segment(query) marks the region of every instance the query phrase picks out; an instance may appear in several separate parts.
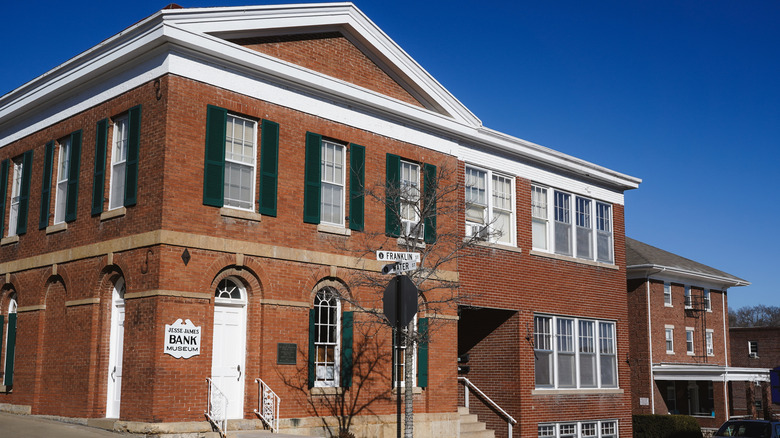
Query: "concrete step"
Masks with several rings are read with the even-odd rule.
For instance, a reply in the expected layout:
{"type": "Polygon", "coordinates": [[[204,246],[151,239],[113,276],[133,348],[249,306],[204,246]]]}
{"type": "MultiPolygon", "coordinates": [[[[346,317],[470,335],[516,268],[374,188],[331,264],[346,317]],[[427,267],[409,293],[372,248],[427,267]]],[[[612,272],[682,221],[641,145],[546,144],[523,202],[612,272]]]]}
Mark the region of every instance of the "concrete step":
{"type": "Polygon", "coordinates": [[[495,438],[495,431],[486,429],[486,424],[479,421],[476,414],[471,414],[467,408],[459,406],[458,411],[460,415],[460,438],[495,438]]]}
{"type": "Polygon", "coordinates": [[[479,431],[486,430],[486,424],[482,422],[467,422],[465,423],[461,421],[460,427],[461,433],[466,432],[474,432],[479,431]]]}
{"type": "Polygon", "coordinates": [[[495,438],[495,432],[492,430],[481,430],[483,431],[465,432],[461,432],[460,438],[495,438]]]}

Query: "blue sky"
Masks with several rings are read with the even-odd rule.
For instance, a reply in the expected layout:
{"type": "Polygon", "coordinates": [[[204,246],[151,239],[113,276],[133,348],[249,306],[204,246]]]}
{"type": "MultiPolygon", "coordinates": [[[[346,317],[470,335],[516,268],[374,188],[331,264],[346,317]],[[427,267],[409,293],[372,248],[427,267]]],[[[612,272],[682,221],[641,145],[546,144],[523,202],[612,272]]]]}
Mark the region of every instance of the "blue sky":
{"type": "MultiPolygon", "coordinates": [[[[626,235],[751,281],[753,285],[729,290],[729,303],[732,308],[759,304],[780,305],[780,293],[771,276],[780,266],[779,200],[776,181],[780,159],[780,4],[775,0],[737,1],[502,1],[357,1],[357,6],[489,127],[643,179],[640,188],[626,193],[626,235]]],[[[168,3],[144,0],[106,4],[73,0],[66,2],[7,2],[2,6],[0,94],[4,94],[164,7],[168,3]]],[[[252,1],[178,1],[184,7],[244,5],[252,1]]]]}

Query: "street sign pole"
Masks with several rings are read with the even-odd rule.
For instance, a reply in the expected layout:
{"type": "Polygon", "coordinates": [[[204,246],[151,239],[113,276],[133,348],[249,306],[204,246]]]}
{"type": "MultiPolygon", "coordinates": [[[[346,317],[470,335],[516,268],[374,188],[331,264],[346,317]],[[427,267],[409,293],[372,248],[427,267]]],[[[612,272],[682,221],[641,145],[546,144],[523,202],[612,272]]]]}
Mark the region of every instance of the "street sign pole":
{"type": "Polygon", "coordinates": [[[402,336],[401,319],[401,280],[400,275],[396,277],[396,318],[395,325],[396,335],[395,360],[393,364],[393,368],[395,372],[391,374],[396,376],[397,398],[397,438],[401,438],[402,429],[401,426],[401,410],[402,406],[401,399],[401,379],[399,375],[398,377],[399,367],[395,364],[400,363],[401,345],[402,336]]]}

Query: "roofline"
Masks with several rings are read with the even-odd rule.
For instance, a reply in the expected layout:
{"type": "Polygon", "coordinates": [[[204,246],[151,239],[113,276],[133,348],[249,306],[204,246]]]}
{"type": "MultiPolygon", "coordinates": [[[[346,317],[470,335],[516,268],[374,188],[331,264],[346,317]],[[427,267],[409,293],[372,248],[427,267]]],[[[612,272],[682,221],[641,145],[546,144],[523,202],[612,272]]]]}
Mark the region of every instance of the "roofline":
{"type": "Polygon", "coordinates": [[[664,273],[672,276],[676,276],[718,284],[722,285],[726,288],[730,287],[749,286],[751,282],[735,277],[727,277],[703,273],[684,269],[676,267],[653,264],[641,264],[626,266],[627,279],[656,277],[660,274],[664,273]]]}
{"type": "MultiPolygon", "coordinates": [[[[185,47],[213,59],[234,63],[239,55],[248,56],[246,52],[211,50],[198,44],[213,44],[218,38],[192,30],[208,20],[229,22],[239,17],[247,18],[247,11],[273,15],[274,24],[280,26],[306,11],[305,18],[349,27],[400,66],[413,82],[421,86],[452,113],[450,117],[391,98],[299,67],[257,52],[252,54],[251,63],[241,58],[242,66],[288,85],[292,83],[305,90],[318,90],[330,98],[337,97],[349,105],[357,105],[394,120],[466,142],[567,171],[623,191],[638,188],[641,180],[566,154],[482,126],[480,121],[355,6],[351,3],[324,3],[243,7],[172,9],[161,10],[131,26],[12,91],[0,97],[0,134],[6,129],[16,136],[7,135],[0,139],[0,147],[26,135],[12,122],[29,114],[39,112],[52,102],[67,98],[76,89],[115,67],[115,63],[124,56],[124,68],[130,60],[163,48],[185,47]],[[201,14],[209,14],[203,19],[197,19],[201,14]],[[333,21],[334,14],[339,20],[333,21]]],[[[51,124],[66,117],[62,116],[46,119],[51,124]]]]}

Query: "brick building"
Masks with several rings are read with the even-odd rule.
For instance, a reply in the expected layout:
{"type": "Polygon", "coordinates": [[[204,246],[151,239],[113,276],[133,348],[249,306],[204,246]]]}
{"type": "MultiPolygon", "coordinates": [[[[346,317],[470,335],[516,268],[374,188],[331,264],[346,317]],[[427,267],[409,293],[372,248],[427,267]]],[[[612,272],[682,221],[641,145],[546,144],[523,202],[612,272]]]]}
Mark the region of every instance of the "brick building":
{"type": "Polygon", "coordinates": [[[733,402],[731,415],[769,418],[773,414],[776,418],[780,409],[780,327],[731,327],[729,331],[730,339],[730,355],[733,366],[770,369],[770,381],[734,382],[729,389],[733,402]]]}
{"type": "Polygon", "coordinates": [[[632,320],[630,357],[633,395],[631,402],[635,414],[665,413],[693,415],[704,428],[716,428],[729,418],[735,407],[729,397],[729,386],[733,382],[768,380],[767,369],[742,367],[730,362],[729,353],[727,290],[732,287],[744,286],[750,283],[735,276],[630,238],[626,238],[626,249],[629,307],[632,320]]]}
{"type": "Polygon", "coordinates": [[[415,422],[417,436],[458,436],[461,432],[459,408],[467,404],[499,436],[508,436],[507,417],[515,419],[512,435],[616,437],[631,435],[629,343],[623,192],[638,187],[640,180],[487,128],[352,4],[329,4],[162,10],[0,98],[0,306],[3,318],[1,407],[33,413],[95,419],[114,427],[153,423],[159,432],[176,421],[195,433],[203,431],[203,413],[224,396],[232,426],[259,427],[260,387],[266,383],[280,398],[280,428],[315,434],[332,401],[341,397],[371,399],[370,414],[359,414],[352,427],[364,436],[382,436],[396,430],[389,369],[404,369],[404,362],[387,359],[390,331],[374,322],[382,293],[356,280],[379,273],[373,250],[424,250],[431,261],[466,243],[464,256],[436,265],[434,286],[425,290],[415,324],[428,337],[413,353],[415,422]],[[458,379],[456,363],[467,354],[469,371],[458,379]],[[459,282],[457,306],[449,297],[451,283],[459,282]]]}

